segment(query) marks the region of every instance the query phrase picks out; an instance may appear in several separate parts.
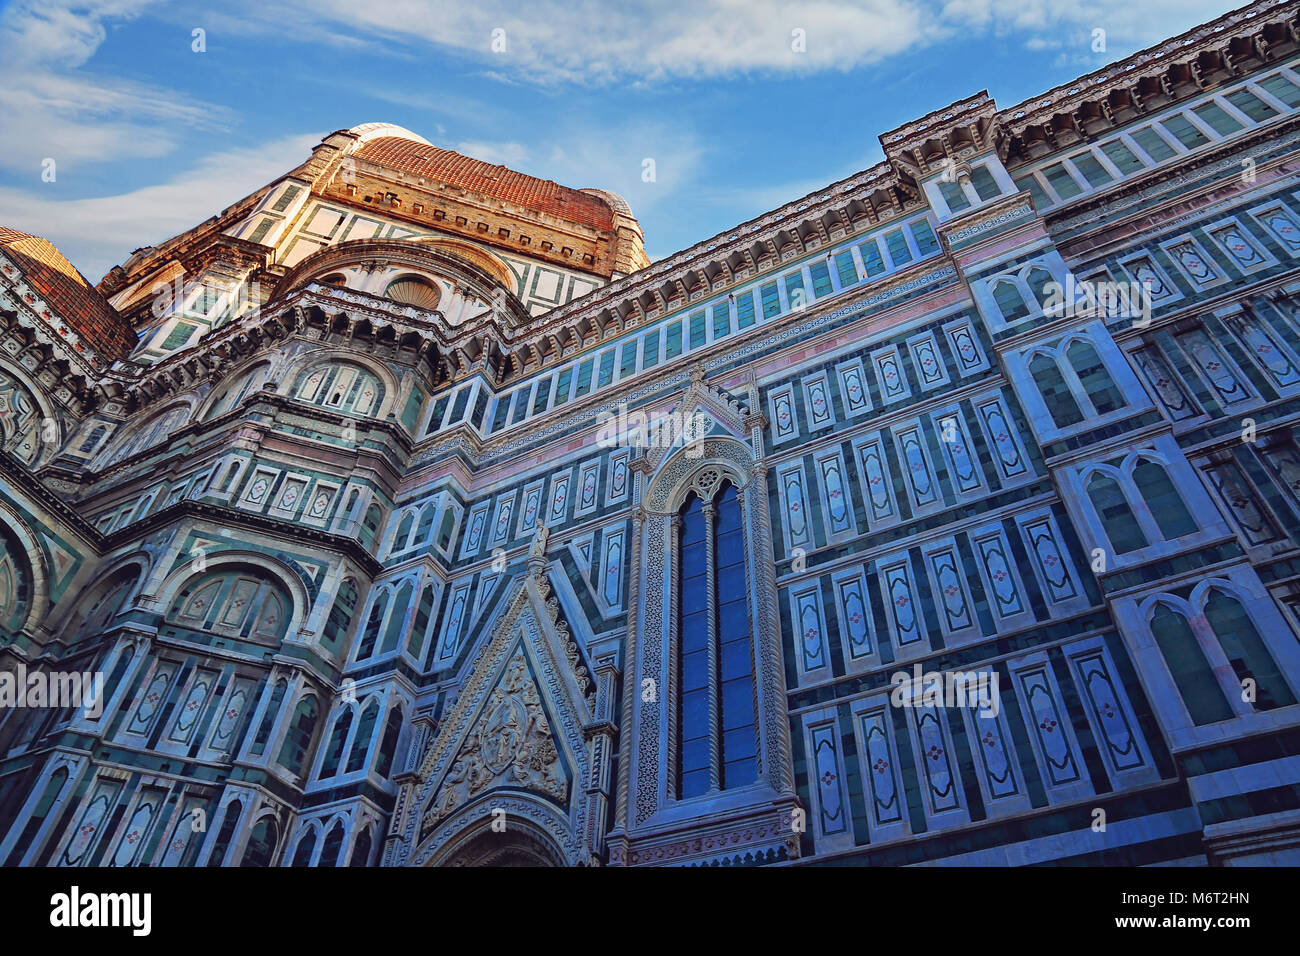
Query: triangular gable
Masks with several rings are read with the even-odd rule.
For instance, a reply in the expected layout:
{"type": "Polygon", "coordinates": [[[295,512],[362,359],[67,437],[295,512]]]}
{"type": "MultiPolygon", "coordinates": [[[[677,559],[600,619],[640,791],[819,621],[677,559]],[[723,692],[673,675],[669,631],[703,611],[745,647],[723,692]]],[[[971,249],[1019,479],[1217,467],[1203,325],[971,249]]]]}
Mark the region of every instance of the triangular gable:
{"type": "Polygon", "coordinates": [[[465,685],[418,769],[418,796],[406,827],[407,845],[412,848],[426,840],[467,805],[496,790],[524,791],[559,805],[570,819],[572,834],[581,834],[584,809],[580,784],[589,770],[583,727],[591,721],[594,688],[545,577],[531,574],[520,579],[465,685]]]}

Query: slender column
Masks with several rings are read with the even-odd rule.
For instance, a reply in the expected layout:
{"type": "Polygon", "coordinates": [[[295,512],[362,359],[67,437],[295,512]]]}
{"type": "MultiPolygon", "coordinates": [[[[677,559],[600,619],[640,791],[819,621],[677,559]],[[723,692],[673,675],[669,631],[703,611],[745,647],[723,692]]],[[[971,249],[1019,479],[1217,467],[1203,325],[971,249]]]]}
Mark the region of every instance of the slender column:
{"type": "Polygon", "coordinates": [[[716,583],[716,562],[714,537],[715,509],[711,501],[703,505],[705,528],[708,629],[707,653],[709,682],[709,735],[710,757],[710,790],[715,791],[721,789],[721,748],[720,701],[716,583]]]}

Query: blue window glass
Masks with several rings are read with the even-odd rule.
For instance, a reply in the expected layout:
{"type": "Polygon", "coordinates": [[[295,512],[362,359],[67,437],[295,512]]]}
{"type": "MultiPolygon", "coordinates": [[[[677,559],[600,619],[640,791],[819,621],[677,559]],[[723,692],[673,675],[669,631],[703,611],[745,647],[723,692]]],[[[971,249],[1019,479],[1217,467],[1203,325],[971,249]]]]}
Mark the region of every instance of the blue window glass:
{"type": "Polygon", "coordinates": [[[698,498],[691,495],[683,511],[679,545],[681,558],[679,611],[680,647],[679,696],[680,716],[679,795],[682,799],[704,794],[709,789],[711,760],[709,730],[709,650],[707,577],[708,573],[703,508],[698,498]]]}
{"type": "Polygon", "coordinates": [[[718,498],[715,523],[715,547],[717,619],[721,700],[722,759],[721,785],[727,789],[752,783],[757,777],[752,644],[750,635],[743,532],[738,495],[734,486],[726,484],[718,498]]]}

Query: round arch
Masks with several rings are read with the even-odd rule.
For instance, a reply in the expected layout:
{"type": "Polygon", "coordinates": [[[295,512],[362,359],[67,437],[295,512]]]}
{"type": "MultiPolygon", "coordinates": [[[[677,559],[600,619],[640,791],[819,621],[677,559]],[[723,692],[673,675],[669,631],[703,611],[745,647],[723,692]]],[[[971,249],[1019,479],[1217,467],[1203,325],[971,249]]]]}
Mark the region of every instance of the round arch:
{"type": "Polygon", "coordinates": [[[566,852],[565,846],[572,843],[569,818],[563,811],[543,799],[522,791],[505,794],[497,791],[485,794],[445,821],[414,854],[413,864],[419,866],[574,866],[581,862],[572,851],[566,852]],[[492,812],[496,809],[504,810],[510,823],[505,833],[493,831],[493,825],[499,817],[492,812]]]}
{"type": "Polygon", "coordinates": [[[285,394],[291,397],[300,377],[315,366],[332,363],[353,364],[377,376],[385,392],[372,418],[383,420],[396,406],[400,382],[396,375],[383,363],[364,353],[343,348],[325,348],[310,350],[294,358],[283,369],[282,382],[285,394]]]}
{"type": "Polygon", "coordinates": [[[755,476],[755,461],[750,449],[744,442],[731,437],[715,436],[704,439],[700,452],[683,447],[664,458],[649,481],[643,501],[647,510],[660,514],[672,513],[680,506],[689,492],[695,488],[699,474],[708,469],[716,470],[735,484],[738,491],[744,490],[755,476]]]}
{"type": "Polygon", "coordinates": [[[291,616],[285,631],[286,637],[301,630],[311,608],[312,600],[300,578],[289,566],[277,560],[255,552],[236,549],[205,556],[201,559],[192,560],[169,574],[159,588],[156,595],[157,605],[165,614],[182,588],[195,576],[208,573],[226,566],[239,565],[256,567],[268,573],[288,592],[293,606],[291,616]],[[196,567],[198,560],[203,560],[203,568],[196,567]]]}
{"type": "MultiPolygon", "coordinates": [[[[20,365],[6,361],[0,361],[0,390],[4,389],[5,379],[12,380],[12,387],[20,388],[33,403],[38,430],[44,428],[45,421],[54,421],[59,432],[54,442],[40,441],[36,443],[36,453],[26,464],[35,468],[46,460],[60,448],[66,436],[64,424],[56,413],[55,407],[41,385],[20,365]]],[[[7,415],[0,425],[0,440],[7,446],[14,435],[7,415]]],[[[9,411],[11,415],[16,410],[11,406],[9,411]]]]}
{"type": "Polygon", "coordinates": [[[27,556],[27,566],[31,575],[31,593],[29,597],[27,612],[18,630],[34,628],[40,620],[44,609],[49,602],[49,563],[44,547],[36,534],[7,502],[0,500],[0,521],[15,539],[27,556]]]}

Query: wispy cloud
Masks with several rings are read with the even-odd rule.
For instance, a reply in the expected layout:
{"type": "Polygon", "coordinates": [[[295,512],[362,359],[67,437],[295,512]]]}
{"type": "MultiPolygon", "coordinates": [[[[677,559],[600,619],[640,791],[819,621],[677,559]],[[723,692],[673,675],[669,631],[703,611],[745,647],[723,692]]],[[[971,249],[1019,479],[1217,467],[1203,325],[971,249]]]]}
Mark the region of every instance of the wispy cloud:
{"type": "Polygon", "coordinates": [[[316,133],[291,136],[255,146],[213,153],[191,168],[160,184],[98,198],[60,198],[56,183],[25,190],[0,187],[0,223],[50,239],[92,281],[129,256],[135,247],[155,243],[187,230],[277,178],[306,159],[323,134],[316,133]]]}
{"type": "Polygon", "coordinates": [[[159,157],[175,149],[180,131],[187,128],[218,128],[229,118],[226,110],[188,100],[168,90],[97,75],[84,67],[107,38],[106,23],[133,19],[148,7],[152,0],[105,0],[77,3],[18,0],[0,13],[0,144],[0,167],[39,178],[42,161],[52,157],[60,170],[74,169],[82,162],[159,157]]]}
{"type": "Polygon", "coordinates": [[[534,0],[522,8],[515,0],[477,0],[473,3],[431,4],[417,0],[293,0],[276,6],[274,19],[251,7],[240,29],[322,37],[328,43],[362,43],[382,39],[394,53],[431,48],[452,49],[478,63],[483,75],[505,82],[597,84],[702,79],[741,74],[843,71],[880,62],[902,52],[960,36],[1011,36],[1030,48],[1063,47],[1092,55],[1093,30],[1105,30],[1107,51],[1121,56],[1230,9],[1233,0],[940,0],[653,0],[534,0]]]}

